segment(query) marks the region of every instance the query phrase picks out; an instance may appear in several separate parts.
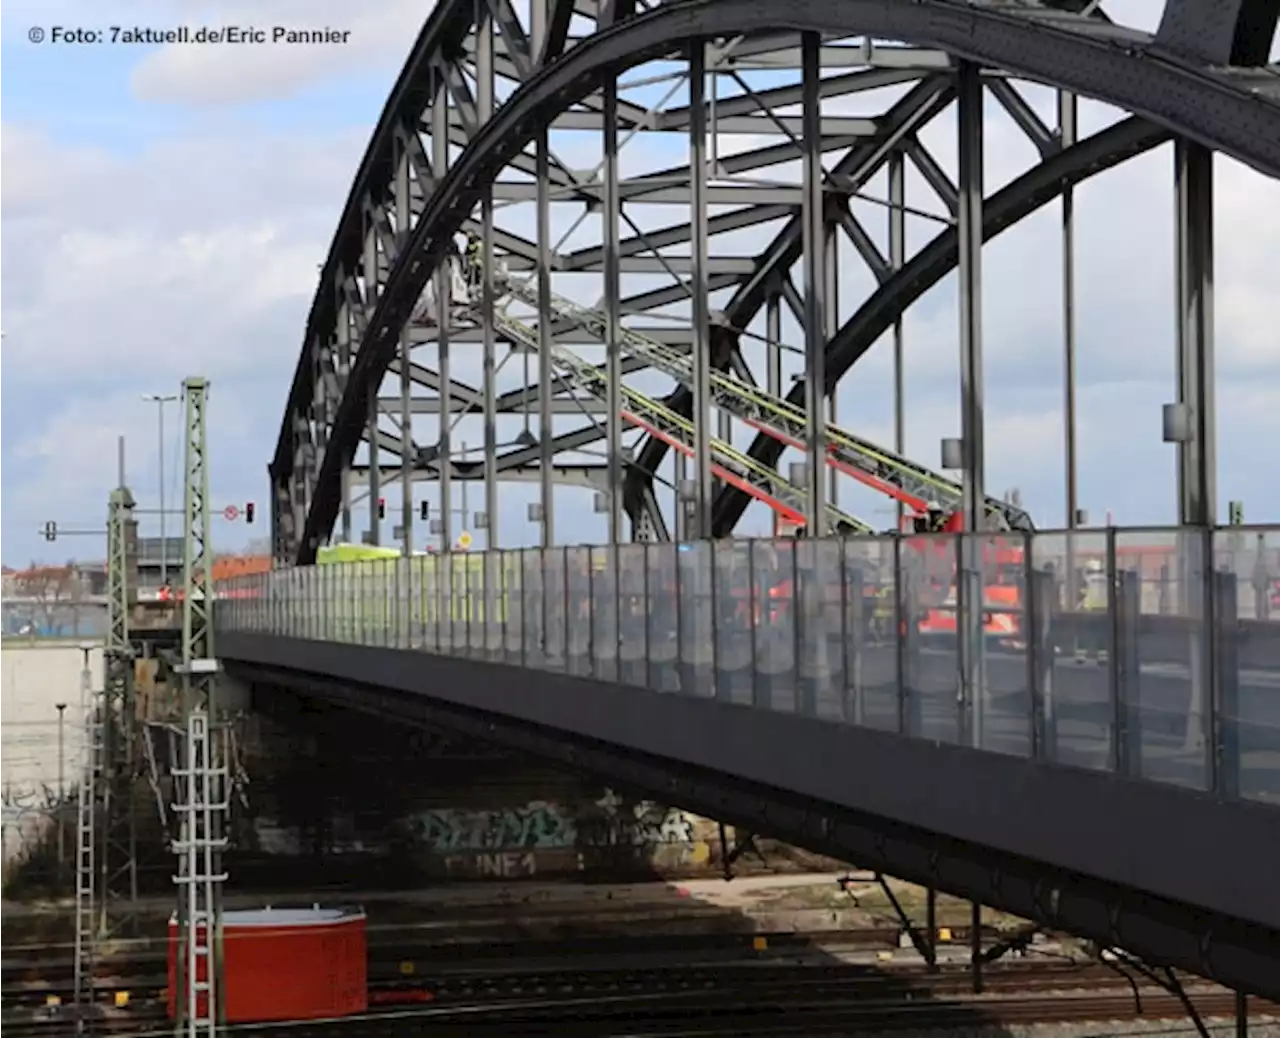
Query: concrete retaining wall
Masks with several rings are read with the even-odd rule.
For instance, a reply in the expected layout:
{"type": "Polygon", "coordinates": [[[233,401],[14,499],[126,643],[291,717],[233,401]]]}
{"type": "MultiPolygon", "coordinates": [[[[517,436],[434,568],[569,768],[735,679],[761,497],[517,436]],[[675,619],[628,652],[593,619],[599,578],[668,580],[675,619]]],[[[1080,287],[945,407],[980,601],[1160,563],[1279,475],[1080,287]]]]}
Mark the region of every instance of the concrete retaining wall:
{"type": "MultiPolygon", "coordinates": [[[[36,642],[13,644],[6,641],[0,656],[0,788],[3,796],[3,859],[6,866],[18,858],[50,824],[52,812],[59,799],[59,733],[62,737],[61,785],[65,795],[73,800],[83,761],[84,712],[82,690],[84,655],[77,642],[36,642]],[[66,704],[60,716],[56,706],[66,704]]],[[[99,689],[102,682],[102,652],[96,647],[89,654],[91,688],[99,689]]]]}

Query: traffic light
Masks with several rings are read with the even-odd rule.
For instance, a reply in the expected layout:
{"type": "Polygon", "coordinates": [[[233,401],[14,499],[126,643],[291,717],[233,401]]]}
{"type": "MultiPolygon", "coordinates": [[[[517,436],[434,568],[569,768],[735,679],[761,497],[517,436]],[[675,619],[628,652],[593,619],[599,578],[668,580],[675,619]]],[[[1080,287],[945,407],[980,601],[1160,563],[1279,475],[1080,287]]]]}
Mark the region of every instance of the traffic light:
{"type": "Polygon", "coordinates": [[[255,506],[253,502],[247,502],[245,508],[245,518],[246,524],[252,524],[254,521],[255,506]]]}
{"type": "Polygon", "coordinates": [[[421,521],[425,522],[429,521],[430,513],[429,501],[422,501],[420,505],[419,513],[421,521]]]}
{"type": "Polygon", "coordinates": [[[1244,524],[1244,510],[1242,501],[1231,501],[1229,504],[1229,525],[1238,526],[1244,524]]]}
{"type": "Polygon", "coordinates": [[[380,497],[377,502],[377,515],[380,520],[385,519],[385,499],[380,497]]]}
{"type": "Polygon", "coordinates": [[[57,524],[53,521],[47,521],[44,526],[43,535],[45,540],[49,542],[55,541],[57,537],[57,524]]]}

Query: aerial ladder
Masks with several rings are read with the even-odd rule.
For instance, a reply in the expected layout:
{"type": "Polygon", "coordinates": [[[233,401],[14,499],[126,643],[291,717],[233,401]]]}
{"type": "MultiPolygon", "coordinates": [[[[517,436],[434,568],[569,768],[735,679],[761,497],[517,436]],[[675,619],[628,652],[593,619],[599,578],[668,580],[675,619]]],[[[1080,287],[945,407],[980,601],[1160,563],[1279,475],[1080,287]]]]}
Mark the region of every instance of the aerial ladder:
{"type": "MultiPolygon", "coordinates": [[[[789,523],[802,527],[807,521],[805,490],[783,479],[776,471],[719,439],[710,440],[713,475],[765,504],[789,523]]],[[[622,404],[621,416],[625,422],[644,430],[687,457],[694,455],[695,432],[693,422],[653,399],[626,385],[619,387],[622,404]]],[[[568,386],[604,403],[608,397],[608,382],[604,371],[554,342],[550,343],[550,361],[568,386]]],[[[522,348],[535,353],[540,349],[538,330],[495,307],[493,322],[495,330],[522,348]]],[[[451,319],[476,321],[467,287],[456,271],[451,271],[450,301],[451,319]]],[[[839,533],[873,533],[872,526],[829,503],[826,509],[829,530],[839,533]]],[[[426,293],[413,315],[418,318],[435,307],[426,293]]]]}
{"type": "MultiPolygon", "coordinates": [[[[826,424],[827,464],[861,483],[898,500],[920,515],[933,503],[957,515],[962,501],[962,487],[918,464],[860,438],[832,424],[826,424]]],[[[789,402],[742,383],[718,371],[711,372],[711,388],[714,405],[782,444],[802,450],[806,449],[806,417],[804,411],[789,402]]],[[[650,339],[624,327],[619,333],[623,348],[688,388],[693,385],[693,359],[685,352],[650,339]]],[[[606,342],[608,329],[606,314],[551,294],[551,309],[557,318],[578,325],[606,342]]],[[[1026,511],[1008,501],[987,497],[985,510],[992,527],[1028,532],[1035,529],[1026,511]]],[[[506,277],[497,280],[496,291],[537,307],[537,286],[530,281],[506,277]]]]}

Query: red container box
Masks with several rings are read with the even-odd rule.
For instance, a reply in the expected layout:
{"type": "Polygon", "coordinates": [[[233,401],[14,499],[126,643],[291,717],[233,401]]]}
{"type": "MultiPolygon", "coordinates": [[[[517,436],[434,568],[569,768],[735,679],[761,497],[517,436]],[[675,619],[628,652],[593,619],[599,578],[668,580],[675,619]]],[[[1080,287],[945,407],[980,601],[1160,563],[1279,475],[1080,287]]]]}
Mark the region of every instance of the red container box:
{"type": "MultiPolygon", "coordinates": [[[[366,915],[359,909],[315,907],[310,909],[268,909],[223,912],[223,997],[226,1023],[327,1019],[362,1012],[368,1008],[366,915]]],[[[167,1008],[170,1018],[175,1014],[179,936],[176,919],[169,919],[167,1008]]],[[[203,981],[207,974],[202,956],[196,977],[203,981]]],[[[200,1009],[205,1010],[207,996],[202,995],[200,1009]]]]}

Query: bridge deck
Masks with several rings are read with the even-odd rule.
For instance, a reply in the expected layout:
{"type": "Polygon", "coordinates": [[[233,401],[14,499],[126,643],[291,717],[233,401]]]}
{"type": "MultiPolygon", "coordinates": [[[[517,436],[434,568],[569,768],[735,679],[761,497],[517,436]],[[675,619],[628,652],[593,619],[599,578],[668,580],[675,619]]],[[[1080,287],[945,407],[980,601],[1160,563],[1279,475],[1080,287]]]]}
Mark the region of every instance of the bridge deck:
{"type": "Polygon", "coordinates": [[[1280,995],[1280,894],[1273,869],[1280,853],[1280,624],[1239,615],[1249,588],[1222,569],[1200,599],[1204,618],[1152,610],[1140,578],[1108,554],[1108,601],[1093,613],[1065,612],[1051,578],[1031,567],[1003,625],[984,615],[975,671],[962,637],[970,618],[896,560],[887,570],[859,543],[813,542],[791,547],[780,579],[777,548],[767,545],[768,580],[748,548],[745,594],[737,548],[705,545],[542,550],[440,559],[428,557],[290,571],[244,579],[218,607],[219,654],[230,670],[261,686],[291,685],[383,713],[440,724],[547,754],[717,817],[916,880],[1271,996],[1280,995]],[[900,638],[874,605],[890,586],[900,638]]]}

